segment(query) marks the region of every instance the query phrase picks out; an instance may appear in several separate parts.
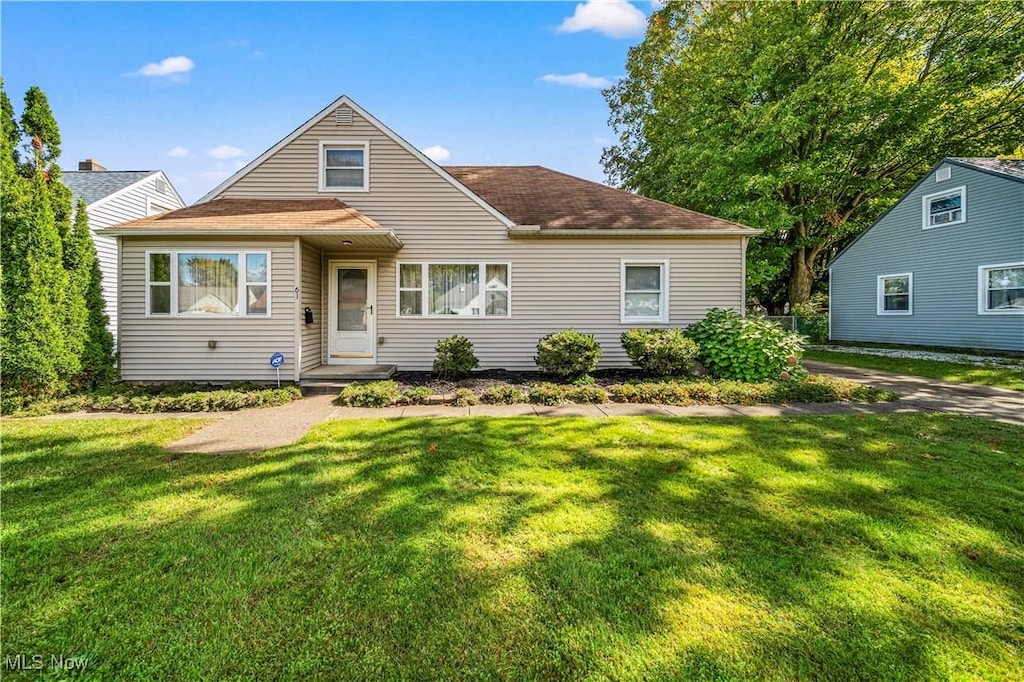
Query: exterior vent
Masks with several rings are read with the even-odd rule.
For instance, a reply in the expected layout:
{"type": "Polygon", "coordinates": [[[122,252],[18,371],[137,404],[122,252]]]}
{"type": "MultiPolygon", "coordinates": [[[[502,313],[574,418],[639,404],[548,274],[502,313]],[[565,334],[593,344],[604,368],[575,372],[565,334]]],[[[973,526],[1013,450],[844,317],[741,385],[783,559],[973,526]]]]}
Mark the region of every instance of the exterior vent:
{"type": "Polygon", "coordinates": [[[936,182],[941,182],[950,179],[951,175],[951,168],[947,166],[939,169],[936,173],[936,182]]]}
{"type": "Polygon", "coordinates": [[[336,125],[340,126],[345,125],[345,126],[352,125],[353,118],[352,115],[352,110],[346,106],[342,106],[337,109],[335,115],[336,121],[336,125]]]}
{"type": "Polygon", "coordinates": [[[157,193],[163,194],[167,194],[167,183],[161,178],[157,178],[155,181],[155,189],[157,193]]]}

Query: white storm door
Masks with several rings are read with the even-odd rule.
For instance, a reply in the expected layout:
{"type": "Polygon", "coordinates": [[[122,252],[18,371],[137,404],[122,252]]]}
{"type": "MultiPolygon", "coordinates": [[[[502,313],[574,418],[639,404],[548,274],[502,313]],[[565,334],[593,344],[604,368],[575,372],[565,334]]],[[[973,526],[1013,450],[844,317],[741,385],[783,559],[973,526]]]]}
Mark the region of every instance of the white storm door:
{"type": "Polygon", "coordinates": [[[328,364],[365,364],[375,362],[376,346],[376,264],[372,262],[331,261],[329,265],[329,324],[328,341],[329,345],[328,364]]]}

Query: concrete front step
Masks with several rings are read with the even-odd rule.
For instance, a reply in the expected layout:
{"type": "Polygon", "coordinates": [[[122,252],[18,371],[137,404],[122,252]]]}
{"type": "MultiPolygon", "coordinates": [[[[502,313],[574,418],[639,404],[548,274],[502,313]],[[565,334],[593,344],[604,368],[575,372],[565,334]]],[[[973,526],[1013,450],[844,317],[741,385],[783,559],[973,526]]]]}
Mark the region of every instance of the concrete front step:
{"type": "Polygon", "coordinates": [[[323,365],[304,372],[300,379],[299,385],[305,394],[312,395],[335,394],[351,383],[358,381],[372,381],[385,380],[394,375],[397,370],[397,364],[379,364],[377,365],[323,365]]]}

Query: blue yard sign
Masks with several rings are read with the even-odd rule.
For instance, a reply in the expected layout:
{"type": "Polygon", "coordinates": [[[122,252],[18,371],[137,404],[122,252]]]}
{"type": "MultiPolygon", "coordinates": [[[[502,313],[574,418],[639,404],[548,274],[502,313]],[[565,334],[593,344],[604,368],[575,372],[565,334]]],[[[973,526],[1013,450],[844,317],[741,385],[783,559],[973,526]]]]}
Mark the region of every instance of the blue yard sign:
{"type": "Polygon", "coordinates": [[[283,364],[285,360],[285,356],[279,352],[275,352],[270,357],[269,362],[272,368],[276,369],[277,375],[277,386],[280,387],[280,368],[283,364]]]}

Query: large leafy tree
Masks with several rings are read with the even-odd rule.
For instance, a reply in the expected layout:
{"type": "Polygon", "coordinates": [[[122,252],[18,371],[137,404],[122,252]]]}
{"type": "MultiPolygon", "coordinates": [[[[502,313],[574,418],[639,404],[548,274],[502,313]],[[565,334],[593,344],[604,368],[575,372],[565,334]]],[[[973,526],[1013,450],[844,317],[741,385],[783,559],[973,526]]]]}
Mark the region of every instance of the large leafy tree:
{"type": "Polygon", "coordinates": [[[892,205],[924,172],[944,156],[989,156],[1010,152],[1021,144],[1024,119],[1024,5],[1021,1],[941,2],[745,2],[673,0],[652,15],[644,41],[629,51],[626,77],[605,92],[619,143],[605,150],[603,161],[611,181],[641,194],[736,220],[767,231],[751,243],[748,259],[748,290],[773,308],[806,301],[828,258],[892,205]]]}

